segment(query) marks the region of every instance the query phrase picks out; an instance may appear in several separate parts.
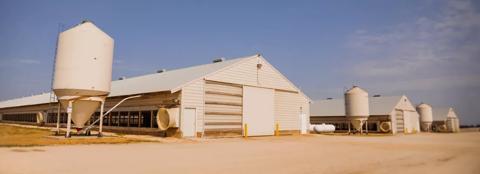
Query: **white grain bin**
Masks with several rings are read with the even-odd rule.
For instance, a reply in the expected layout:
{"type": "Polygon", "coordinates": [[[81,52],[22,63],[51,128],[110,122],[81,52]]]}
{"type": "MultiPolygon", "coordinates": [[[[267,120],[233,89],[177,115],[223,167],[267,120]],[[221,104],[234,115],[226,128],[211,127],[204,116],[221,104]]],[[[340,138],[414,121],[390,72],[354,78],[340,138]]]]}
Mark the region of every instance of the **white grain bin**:
{"type": "Polygon", "coordinates": [[[449,132],[459,132],[459,122],[458,118],[453,110],[453,108],[449,108],[448,111],[446,121],[446,130],[449,132]]]}
{"type": "Polygon", "coordinates": [[[416,108],[416,109],[420,116],[420,120],[421,124],[420,124],[422,131],[430,131],[431,129],[431,125],[433,121],[432,107],[429,105],[424,103],[420,103],[416,108]]]}
{"type": "Polygon", "coordinates": [[[359,87],[355,86],[352,87],[352,88],[348,90],[345,94],[345,111],[347,119],[350,120],[351,124],[352,124],[354,129],[361,132],[363,123],[368,119],[369,113],[369,104],[368,93],[364,90],[359,87]]]}
{"type": "Polygon", "coordinates": [[[162,130],[168,130],[166,129],[171,128],[178,127],[179,126],[178,122],[180,113],[178,112],[180,111],[179,108],[159,108],[159,109],[157,112],[157,124],[159,129],[162,130]]]}
{"type": "Polygon", "coordinates": [[[114,40],[91,22],[87,21],[83,22],[59,34],[57,49],[53,87],[53,91],[67,111],[72,113],[72,120],[76,128],[82,128],[87,120],[88,121],[92,114],[105,99],[105,97],[109,94],[110,90],[112,71],[112,65],[114,44],[114,40]],[[68,108],[69,101],[72,102],[72,107],[68,108]]]}

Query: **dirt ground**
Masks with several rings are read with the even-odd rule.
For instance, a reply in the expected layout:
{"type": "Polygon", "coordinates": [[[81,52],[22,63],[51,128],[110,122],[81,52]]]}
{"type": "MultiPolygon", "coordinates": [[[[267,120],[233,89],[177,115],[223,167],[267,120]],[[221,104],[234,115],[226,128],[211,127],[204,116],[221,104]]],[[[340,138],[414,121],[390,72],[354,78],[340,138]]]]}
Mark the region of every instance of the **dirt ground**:
{"type": "Polygon", "coordinates": [[[170,143],[146,143],[54,146],[34,147],[0,148],[0,173],[4,174],[17,173],[53,174],[58,173],[82,174],[87,173],[196,173],[273,173],[277,174],[288,173],[384,173],[463,173],[480,173],[480,132],[468,132],[455,134],[443,134],[423,133],[412,135],[384,136],[342,136],[320,135],[249,138],[246,140],[239,138],[209,139],[198,139],[190,141],[182,141],[170,143]]]}

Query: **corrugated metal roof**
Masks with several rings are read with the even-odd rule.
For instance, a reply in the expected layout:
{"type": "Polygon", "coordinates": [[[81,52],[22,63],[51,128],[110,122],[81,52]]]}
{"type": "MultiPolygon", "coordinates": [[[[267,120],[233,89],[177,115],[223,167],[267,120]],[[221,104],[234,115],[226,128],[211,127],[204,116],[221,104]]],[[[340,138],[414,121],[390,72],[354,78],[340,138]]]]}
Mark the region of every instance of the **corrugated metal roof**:
{"type": "Polygon", "coordinates": [[[310,112],[311,116],[345,116],[345,106],[344,99],[326,99],[328,100],[323,100],[313,101],[313,102],[310,106],[310,112]]]}
{"type": "Polygon", "coordinates": [[[8,100],[0,102],[0,108],[4,108],[18,106],[29,105],[33,105],[47,103],[50,101],[50,93],[42,93],[42,94],[25,97],[8,100]]]}
{"type": "MultiPolygon", "coordinates": [[[[310,106],[310,112],[311,116],[345,116],[345,103],[343,97],[338,99],[331,99],[314,101],[310,106]]],[[[383,96],[379,97],[369,97],[369,105],[370,115],[389,115],[397,105],[400,101],[403,96],[383,96]]]]}
{"type": "Polygon", "coordinates": [[[194,80],[199,79],[209,74],[230,66],[245,59],[257,57],[256,55],[254,56],[247,57],[228,60],[221,62],[201,65],[179,69],[173,70],[167,70],[166,72],[151,74],[130,78],[123,80],[118,80],[112,82],[111,92],[109,96],[119,96],[130,95],[134,94],[155,92],[166,91],[172,91],[181,86],[194,80]]]}
{"type": "MultiPolygon", "coordinates": [[[[112,81],[109,97],[129,95],[154,92],[169,91],[176,92],[174,90],[194,80],[199,79],[211,73],[221,70],[241,61],[244,60],[257,57],[258,55],[245,57],[227,60],[222,62],[206,64],[184,68],[172,70],[160,73],[149,74],[141,76],[133,77],[121,80],[112,81]]],[[[50,102],[50,93],[41,94],[27,97],[13,99],[0,102],[0,108],[5,108],[10,107],[41,104],[48,103],[50,102]]]]}
{"type": "Polygon", "coordinates": [[[382,97],[370,97],[369,99],[369,103],[370,115],[389,115],[401,100],[401,98],[404,96],[384,96],[386,97],[380,96],[382,97]]]}

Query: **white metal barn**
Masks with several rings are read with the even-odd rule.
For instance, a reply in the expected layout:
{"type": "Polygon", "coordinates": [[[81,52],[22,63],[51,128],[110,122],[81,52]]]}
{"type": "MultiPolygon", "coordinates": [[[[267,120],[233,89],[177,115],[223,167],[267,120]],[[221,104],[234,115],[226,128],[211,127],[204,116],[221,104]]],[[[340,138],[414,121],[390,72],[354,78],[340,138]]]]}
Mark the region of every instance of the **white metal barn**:
{"type": "MultiPolygon", "coordinates": [[[[276,125],[279,129],[279,133],[287,134],[298,133],[306,133],[310,112],[309,105],[310,99],[291,82],[260,55],[256,55],[247,57],[220,61],[208,64],[167,71],[160,71],[156,73],[112,81],[111,92],[106,100],[106,111],[122,98],[135,95],[142,94],[141,98],[129,100],[123,104],[114,112],[104,118],[105,129],[130,130],[158,130],[157,112],[159,108],[168,107],[180,108],[176,136],[195,137],[223,134],[242,135],[247,124],[249,136],[273,135],[276,125]]],[[[49,93],[0,102],[0,113],[3,117],[2,122],[35,122],[39,114],[51,110],[55,111],[50,103],[49,93]]],[[[55,122],[55,113],[49,113],[45,118],[47,125],[55,122]]],[[[92,117],[92,121],[98,118],[98,110],[92,117]]],[[[62,113],[62,123],[66,122],[62,113]]]]}
{"type": "MultiPolygon", "coordinates": [[[[369,98],[369,105],[370,115],[368,118],[368,130],[372,132],[382,132],[395,134],[398,133],[414,133],[420,131],[419,116],[409,99],[404,95],[400,96],[375,96],[369,98]],[[390,125],[383,129],[384,125],[390,125]]],[[[335,125],[338,131],[347,131],[349,122],[345,116],[345,103],[343,98],[341,99],[330,99],[315,101],[310,106],[311,111],[310,124],[319,124],[323,123],[335,125]]]]}
{"type": "Polygon", "coordinates": [[[460,125],[458,117],[453,108],[449,107],[437,107],[439,108],[434,107],[433,110],[433,116],[432,129],[433,131],[442,132],[459,132],[460,130],[460,125]]]}

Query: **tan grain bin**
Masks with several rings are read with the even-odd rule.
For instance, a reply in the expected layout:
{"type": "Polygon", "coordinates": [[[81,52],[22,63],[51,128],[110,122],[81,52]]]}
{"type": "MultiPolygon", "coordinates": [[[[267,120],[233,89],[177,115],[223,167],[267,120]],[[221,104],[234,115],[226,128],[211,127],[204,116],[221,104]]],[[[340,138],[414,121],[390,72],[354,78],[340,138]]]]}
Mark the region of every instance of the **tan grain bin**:
{"type": "Polygon", "coordinates": [[[422,131],[430,131],[431,129],[431,125],[433,121],[432,107],[430,105],[423,103],[422,103],[416,107],[416,109],[420,116],[420,120],[421,124],[420,124],[422,131]]]}
{"type": "Polygon", "coordinates": [[[360,131],[364,122],[368,119],[369,113],[369,104],[368,93],[364,90],[357,86],[353,86],[352,88],[348,90],[345,94],[345,111],[347,119],[351,122],[354,128],[358,131],[360,131]]]}
{"type": "Polygon", "coordinates": [[[110,92],[114,43],[113,39],[97,27],[92,22],[84,21],[83,22],[59,34],[57,49],[53,86],[53,90],[65,109],[68,105],[68,101],[73,101],[71,110],[72,114],[72,120],[77,128],[82,128],[86,122],[104,99],[110,92]]]}

